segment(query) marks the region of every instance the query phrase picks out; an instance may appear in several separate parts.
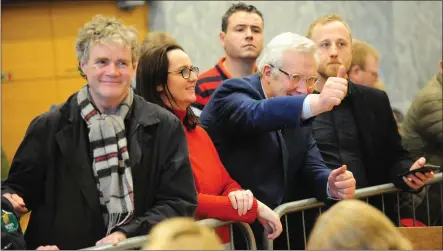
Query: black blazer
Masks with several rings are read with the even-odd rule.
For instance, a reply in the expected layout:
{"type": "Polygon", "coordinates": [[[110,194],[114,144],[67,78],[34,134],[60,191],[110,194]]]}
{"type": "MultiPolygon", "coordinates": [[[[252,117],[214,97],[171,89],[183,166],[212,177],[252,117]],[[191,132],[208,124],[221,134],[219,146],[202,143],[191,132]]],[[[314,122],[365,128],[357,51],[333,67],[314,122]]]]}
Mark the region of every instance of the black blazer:
{"type": "MultiPolygon", "coordinates": [[[[403,147],[396,123],[387,94],[383,91],[373,88],[361,85],[355,84],[349,81],[348,90],[348,97],[351,102],[353,115],[355,119],[360,141],[360,146],[363,157],[363,161],[366,171],[369,186],[378,185],[388,183],[394,183],[399,189],[409,190],[409,188],[403,180],[398,175],[408,170],[414,162],[410,157],[408,152],[403,147]]],[[[394,208],[395,200],[389,200],[391,205],[388,214],[393,220],[397,217],[392,215],[394,208]]],[[[373,204],[382,209],[381,202],[375,199],[373,204]]],[[[318,139],[319,136],[314,133],[314,138],[318,139]]],[[[316,117],[325,116],[321,114],[316,117]]],[[[315,119],[313,124],[315,127],[315,119]]]]}
{"type": "MultiPolygon", "coordinates": [[[[13,160],[8,178],[2,185],[2,193],[15,193],[23,198],[28,209],[32,211],[25,237],[28,248],[33,249],[41,245],[56,245],[61,249],[78,249],[94,246],[96,242],[105,236],[106,232],[99,202],[99,195],[92,171],[92,163],[88,155],[89,149],[88,130],[80,114],[75,93],[60,107],[39,116],[32,121],[20,146],[13,160]]],[[[117,230],[124,232],[129,237],[146,234],[157,223],[167,218],[178,216],[193,216],[197,205],[197,196],[188,155],[186,139],[181,123],[173,114],[158,106],[147,102],[135,94],[132,112],[126,128],[129,154],[132,164],[134,192],[135,215],[131,221],[117,230]]]]}

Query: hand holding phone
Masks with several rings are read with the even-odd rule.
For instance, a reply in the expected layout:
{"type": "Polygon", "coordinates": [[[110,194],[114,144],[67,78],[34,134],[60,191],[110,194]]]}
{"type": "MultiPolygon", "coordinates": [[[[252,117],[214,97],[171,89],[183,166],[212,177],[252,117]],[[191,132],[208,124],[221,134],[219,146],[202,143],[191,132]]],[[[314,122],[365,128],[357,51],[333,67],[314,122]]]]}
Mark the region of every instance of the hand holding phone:
{"type": "Polygon", "coordinates": [[[430,165],[424,165],[423,167],[411,170],[408,171],[398,175],[399,176],[401,177],[410,175],[411,174],[415,175],[417,173],[421,173],[423,174],[428,172],[432,172],[441,171],[441,167],[440,166],[430,165]]]}

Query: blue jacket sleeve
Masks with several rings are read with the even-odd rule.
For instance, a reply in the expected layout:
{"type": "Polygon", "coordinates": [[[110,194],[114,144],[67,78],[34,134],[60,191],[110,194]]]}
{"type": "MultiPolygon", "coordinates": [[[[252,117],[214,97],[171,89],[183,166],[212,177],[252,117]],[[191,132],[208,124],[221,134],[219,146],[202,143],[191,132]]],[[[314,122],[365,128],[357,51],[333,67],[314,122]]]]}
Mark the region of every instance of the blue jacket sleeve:
{"type": "Polygon", "coordinates": [[[332,170],[331,170],[325,165],[322,157],[312,133],[311,134],[308,140],[308,149],[305,164],[303,168],[303,177],[305,177],[309,184],[312,184],[311,187],[315,192],[315,196],[318,200],[323,201],[327,201],[327,186],[328,178],[332,170]]]}
{"type": "Polygon", "coordinates": [[[253,88],[251,84],[243,79],[233,79],[225,81],[213,98],[213,109],[210,116],[215,116],[215,121],[222,126],[224,130],[240,132],[251,132],[256,133],[273,131],[289,127],[297,127],[301,126],[301,117],[303,102],[307,95],[272,97],[273,98],[263,99],[258,91],[253,88]]]}

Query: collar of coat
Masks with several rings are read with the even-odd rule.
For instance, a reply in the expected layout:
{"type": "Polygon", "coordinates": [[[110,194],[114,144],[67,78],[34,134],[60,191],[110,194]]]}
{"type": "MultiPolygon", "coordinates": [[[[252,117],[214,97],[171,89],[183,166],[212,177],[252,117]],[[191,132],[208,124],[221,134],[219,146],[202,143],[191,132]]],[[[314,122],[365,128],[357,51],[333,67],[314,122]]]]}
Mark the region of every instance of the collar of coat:
{"type": "MultiPolygon", "coordinates": [[[[146,101],[139,96],[134,94],[134,99],[133,104],[131,109],[131,113],[130,120],[132,120],[139,124],[143,126],[148,126],[156,124],[160,122],[160,120],[157,113],[150,107],[146,101]]],[[[80,115],[80,110],[77,103],[77,92],[76,94],[71,95],[65,103],[61,105],[60,109],[60,113],[72,123],[77,120],[81,118],[80,115]]]]}

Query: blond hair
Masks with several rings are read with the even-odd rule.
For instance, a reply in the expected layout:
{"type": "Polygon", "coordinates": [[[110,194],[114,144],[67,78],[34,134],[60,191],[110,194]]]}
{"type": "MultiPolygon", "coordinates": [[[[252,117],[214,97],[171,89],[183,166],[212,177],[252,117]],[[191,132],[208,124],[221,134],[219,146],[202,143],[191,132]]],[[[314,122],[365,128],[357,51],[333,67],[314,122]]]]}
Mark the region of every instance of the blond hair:
{"type": "Polygon", "coordinates": [[[148,243],[142,248],[145,250],[222,250],[224,249],[219,238],[213,230],[204,226],[198,225],[196,221],[191,218],[181,217],[177,217],[163,221],[154,227],[148,236],[148,243]]]}
{"type": "Polygon", "coordinates": [[[149,32],[146,36],[142,43],[141,50],[141,54],[142,54],[152,46],[156,45],[173,44],[178,44],[177,40],[171,36],[171,35],[166,32],[157,31],[155,32],[149,32]]]}
{"type": "Polygon", "coordinates": [[[385,250],[412,250],[412,244],[407,240],[384,214],[374,207],[359,200],[345,200],[339,202],[332,207],[320,216],[315,224],[308,241],[307,250],[345,250],[349,249],[366,250],[380,249],[385,250]]]}
{"type": "Polygon", "coordinates": [[[370,87],[378,89],[382,91],[385,91],[386,93],[386,89],[384,84],[381,80],[377,80],[377,82],[373,85],[370,87]]]}
{"type": "Polygon", "coordinates": [[[326,15],[316,19],[311,24],[306,35],[307,38],[312,39],[312,33],[314,28],[318,25],[324,25],[331,22],[336,21],[343,23],[343,24],[348,30],[352,41],[352,35],[351,30],[349,26],[344,20],[344,19],[337,15],[333,14],[331,15],[326,15]]]}
{"type": "Polygon", "coordinates": [[[380,59],[380,55],[376,48],[365,42],[361,40],[353,39],[352,44],[352,50],[353,50],[351,66],[350,69],[355,65],[359,65],[360,69],[365,70],[366,64],[366,60],[368,55],[372,55],[378,62],[380,59]]]}
{"type": "Polygon", "coordinates": [[[96,43],[116,43],[122,45],[131,47],[132,57],[132,61],[133,63],[137,62],[139,54],[138,31],[134,27],[125,25],[123,22],[113,17],[107,17],[100,15],[96,15],[91,21],[86,23],[83,27],[79,29],[75,43],[77,56],[79,63],[83,63],[89,60],[89,54],[92,45],[96,43]]]}

